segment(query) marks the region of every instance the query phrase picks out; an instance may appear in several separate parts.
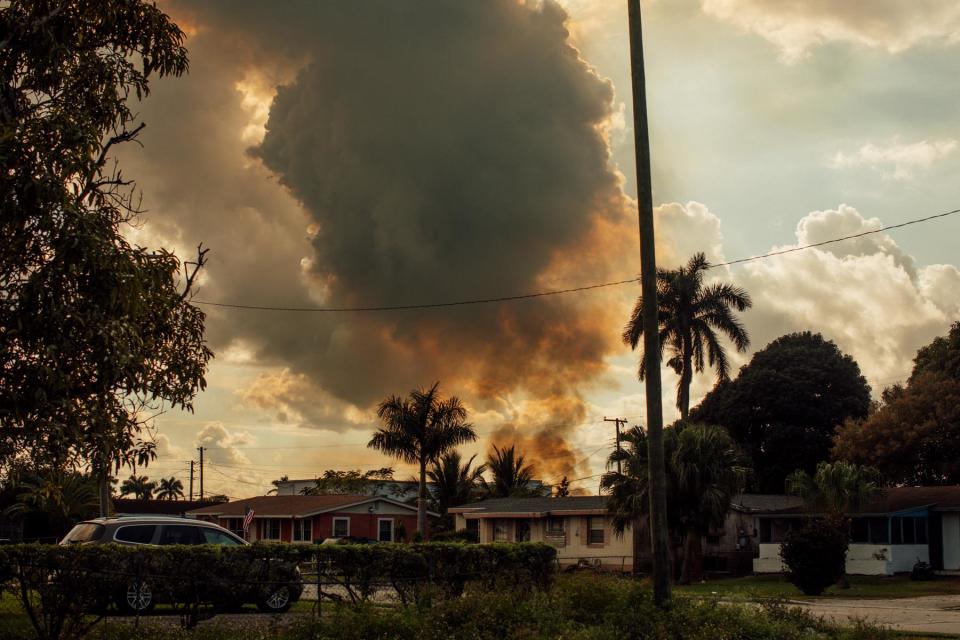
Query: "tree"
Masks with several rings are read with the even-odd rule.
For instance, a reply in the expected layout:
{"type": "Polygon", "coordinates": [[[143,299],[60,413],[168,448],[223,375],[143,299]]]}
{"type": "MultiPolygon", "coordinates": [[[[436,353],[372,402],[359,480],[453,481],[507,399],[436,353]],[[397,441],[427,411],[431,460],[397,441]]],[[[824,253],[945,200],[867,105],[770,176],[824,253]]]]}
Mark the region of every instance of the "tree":
{"type": "Polygon", "coordinates": [[[172,252],[130,245],[122,231],[141,216],[135,183],[123,175],[113,156],[116,147],[135,141],[144,124],[137,124],[129,100],[147,96],[151,77],[180,76],[188,67],[183,32],[153,4],[137,0],[11,0],[0,7],[0,63],[4,80],[0,98],[0,371],[0,466],[19,456],[47,469],[90,464],[96,471],[105,495],[110,469],[151,459],[152,443],[141,435],[152,409],[165,405],[190,409],[195,394],[205,386],[204,375],[211,353],[203,339],[204,314],[190,302],[192,285],[206,258],[202,249],[196,261],[182,264],[172,252]]]}
{"type": "Polygon", "coordinates": [[[838,516],[843,516],[851,512],[859,510],[882,493],[880,473],[875,468],[862,466],[843,461],[818,463],[815,474],[811,476],[805,471],[797,470],[787,478],[785,485],[786,494],[802,497],[806,510],[816,513],[827,513],[838,516]]]}
{"type": "Polygon", "coordinates": [[[812,474],[818,463],[828,459],[835,431],[847,418],[865,418],[870,407],[870,389],[856,362],[819,334],[804,332],[781,336],[756,353],[735,380],[718,384],[691,413],[691,420],[724,426],[750,457],[755,487],[760,493],[781,493],[786,477],[798,468],[812,474]]]}
{"type": "MultiPolygon", "coordinates": [[[[683,553],[680,582],[685,584],[702,578],[702,540],[709,530],[723,525],[733,497],[742,490],[749,471],[745,457],[725,429],[718,426],[679,423],[663,432],[668,494],[670,498],[667,515],[669,527],[682,539],[683,553]]],[[[621,452],[614,451],[608,460],[608,471],[601,479],[601,487],[609,492],[608,505],[615,531],[622,535],[628,523],[633,529],[635,558],[640,544],[638,538],[643,517],[648,513],[648,486],[646,434],[635,426],[621,437],[621,452]],[[619,460],[622,472],[611,470],[619,460]]]]}
{"type": "Polygon", "coordinates": [[[912,377],[907,386],[894,393],[884,393],[885,402],[867,418],[859,420],[849,419],[837,431],[832,452],[834,458],[881,469],[886,479],[893,484],[920,485],[951,485],[960,483],[960,379],[936,373],[922,372],[912,377]]]}
{"type": "Polygon", "coordinates": [[[909,380],[910,384],[919,376],[926,373],[940,374],[955,380],[960,380],[960,320],[953,323],[947,336],[935,338],[930,344],[920,349],[914,360],[914,366],[909,380]]]}
{"type": "MultiPolygon", "coordinates": [[[[634,426],[621,435],[621,448],[610,453],[607,464],[608,472],[601,477],[600,487],[602,492],[607,494],[607,506],[614,530],[618,536],[623,536],[629,525],[632,534],[633,574],[640,574],[639,560],[646,545],[643,536],[644,520],[649,513],[649,463],[647,435],[640,427],[634,426]],[[619,461],[620,471],[614,470],[619,461]]],[[[675,429],[664,429],[664,454],[667,461],[671,458],[676,442],[675,429]]],[[[670,528],[674,528],[677,520],[673,514],[675,503],[668,502],[667,521],[670,528]]],[[[673,495],[672,476],[668,471],[666,478],[668,495],[673,495]]]]}
{"type": "Polygon", "coordinates": [[[438,460],[434,461],[427,473],[428,477],[434,488],[432,498],[436,509],[445,519],[449,508],[458,506],[471,502],[476,498],[482,479],[482,475],[487,466],[483,464],[474,467],[475,455],[464,463],[463,459],[460,453],[456,451],[447,451],[438,460]]]}
{"type": "Polygon", "coordinates": [[[382,468],[365,472],[358,470],[349,470],[345,471],[333,470],[326,470],[321,477],[315,480],[315,486],[301,490],[302,495],[374,495],[376,491],[375,481],[392,481],[394,473],[392,468],[382,468]]]}
{"type": "Polygon", "coordinates": [[[59,537],[66,533],[76,522],[91,517],[97,510],[97,497],[96,482],[91,477],[75,472],[68,472],[52,470],[19,471],[10,476],[8,480],[16,496],[15,501],[4,510],[4,514],[10,517],[21,518],[33,515],[39,515],[46,518],[47,526],[59,537]]]}
{"type": "Polygon", "coordinates": [[[438,382],[428,389],[420,388],[411,391],[407,399],[391,395],[379,405],[378,416],[383,425],[373,436],[367,446],[393,456],[405,462],[418,464],[419,477],[417,533],[423,537],[426,533],[426,518],[427,500],[426,473],[427,465],[435,461],[447,451],[459,445],[477,439],[473,426],[466,422],[467,411],[455,395],[445,400],[441,398],[438,382]]]}
{"type": "Polygon", "coordinates": [[[223,494],[213,494],[215,495],[210,495],[205,498],[205,501],[213,503],[225,503],[229,502],[230,498],[223,494]]]}
{"type": "MultiPolygon", "coordinates": [[[[744,327],[734,315],[732,309],[743,312],[753,304],[746,290],[729,284],[720,283],[704,286],[703,277],[710,266],[703,253],[696,253],[686,265],[675,270],[657,270],[657,300],[660,349],[669,348],[670,357],[666,363],[679,377],[677,388],[677,406],[682,420],[687,419],[689,412],[689,390],[694,372],[702,372],[707,364],[716,369],[718,383],[729,379],[729,364],[725,349],[718,338],[718,332],[727,336],[738,351],[743,352],[749,345],[749,338],[744,327]]],[[[643,334],[643,298],[639,297],[622,335],[625,343],[636,349],[643,334]]],[[[642,381],[646,374],[645,360],[642,356],[638,373],[642,381]]]]}
{"type": "Polygon", "coordinates": [[[179,479],[173,477],[169,478],[164,478],[159,481],[157,492],[157,498],[161,500],[178,500],[184,497],[183,484],[179,479]]]}
{"type": "Polygon", "coordinates": [[[533,479],[534,467],[525,463],[525,456],[516,450],[516,444],[501,449],[497,445],[493,445],[493,449],[488,455],[487,468],[491,474],[491,481],[483,480],[484,490],[489,497],[524,497],[534,495],[531,485],[533,479]]]}
{"type": "Polygon", "coordinates": [[[553,497],[559,498],[566,497],[570,497],[570,482],[567,476],[565,474],[555,489],[553,497]]]}
{"type": "Polygon", "coordinates": [[[133,474],[122,483],[120,489],[120,495],[123,496],[132,494],[136,500],[148,500],[153,498],[153,494],[157,485],[155,482],[149,481],[148,477],[144,475],[140,476],[133,474]]]}

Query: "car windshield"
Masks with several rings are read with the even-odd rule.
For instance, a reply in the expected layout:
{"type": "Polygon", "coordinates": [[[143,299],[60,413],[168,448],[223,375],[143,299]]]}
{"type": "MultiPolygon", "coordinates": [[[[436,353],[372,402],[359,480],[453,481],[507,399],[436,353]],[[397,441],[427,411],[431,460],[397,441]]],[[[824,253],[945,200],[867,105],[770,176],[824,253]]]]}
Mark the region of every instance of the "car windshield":
{"type": "Polygon", "coordinates": [[[97,540],[102,536],[104,529],[103,525],[95,523],[82,523],[75,526],[64,538],[62,543],[71,544],[78,544],[90,542],[97,540]]]}

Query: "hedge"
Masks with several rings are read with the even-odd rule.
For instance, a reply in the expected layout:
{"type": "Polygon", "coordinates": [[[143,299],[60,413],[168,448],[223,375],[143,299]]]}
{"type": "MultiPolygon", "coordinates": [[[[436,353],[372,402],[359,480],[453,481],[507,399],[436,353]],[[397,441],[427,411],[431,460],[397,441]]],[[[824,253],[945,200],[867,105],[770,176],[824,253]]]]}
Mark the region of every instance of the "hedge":
{"type": "Polygon", "coordinates": [[[527,591],[547,589],[555,571],[555,548],[538,543],[472,545],[447,543],[348,545],[301,545],[260,543],[248,546],[226,547],[209,545],[169,546],[78,545],[69,546],[15,545],[0,547],[0,580],[6,577],[40,638],[54,639],[83,636],[114,600],[134,581],[149,584],[155,599],[169,604],[182,612],[187,627],[196,625],[200,605],[211,604],[221,608],[252,601],[283,585],[298,583],[297,569],[304,583],[328,588],[328,597],[362,604],[382,588],[394,589],[401,604],[423,606],[435,601],[459,597],[469,584],[480,590],[505,589],[527,591]],[[337,585],[336,593],[329,593],[330,585],[337,585]]]}

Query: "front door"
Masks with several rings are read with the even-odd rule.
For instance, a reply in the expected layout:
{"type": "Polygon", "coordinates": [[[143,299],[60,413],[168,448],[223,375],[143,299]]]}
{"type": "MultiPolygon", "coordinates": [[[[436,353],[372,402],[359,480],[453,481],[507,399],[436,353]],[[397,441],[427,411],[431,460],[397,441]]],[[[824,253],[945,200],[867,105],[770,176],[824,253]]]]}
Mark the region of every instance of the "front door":
{"type": "Polygon", "coordinates": [[[531,529],[529,520],[518,520],[515,525],[515,542],[530,542],[530,537],[531,529]]]}

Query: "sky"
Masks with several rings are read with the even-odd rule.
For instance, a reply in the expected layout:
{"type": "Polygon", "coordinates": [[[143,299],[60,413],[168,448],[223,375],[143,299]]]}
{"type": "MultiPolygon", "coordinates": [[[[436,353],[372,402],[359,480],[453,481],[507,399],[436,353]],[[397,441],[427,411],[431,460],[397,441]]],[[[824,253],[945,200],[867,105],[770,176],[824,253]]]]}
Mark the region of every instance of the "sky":
{"type": "MultiPolygon", "coordinates": [[[[249,0],[165,1],[160,4],[185,30],[192,68],[186,77],[157,81],[140,109],[143,147],[120,152],[125,175],[137,176],[148,212],[128,236],[146,247],[168,247],[188,259],[201,241],[211,251],[194,300],[256,306],[352,308],[435,303],[570,288],[637,277],[639,256],[626,3],[612,0],[486,0],[482,2],[293,0],[277,5],[249,0]]],[[[654,0],[643,4],[658,262],[670,269],[702,250],[714,264],[865,231],[960,208],[959,131],[960,6],[951,0],[877,0],[871,3],[774,0],[654,0]]],[[[205,490],[239,498],[265,493],[274,478],[313,478],[327,469],[395,467],[401,479],[413,470],[367,448],[380,400],[440,381],[443,394],[460,396],[480,437],[462,451],[482,459],[492,444],[518,444],[547,483],[568,475],[582,491],[594,492],[613,438],[612,416],[643,425],[645,399],[636,375],[637,357],[619,338],[640,286],[633,284],[512,302],[436,309],[339,313],[273,312],[207,306],[207,339],[216,354],[193,412],[167,411],[154,420],[158,459],[143,471],[152,477],[176,475],[187,483],[189,462],[205,446],[205,490]]],[[[805,330],[818,331],[856,359],[875,393],[907,376],[914,352],[960,317],[959,216],[712,271],[709,277],[745,287],[755,304],[742,318],[752,338],[748,353],[730,355],[737,368],[780,334],[805,330]]],[[[663,372],[665,419],[673,421],[676,375],[663,372]]],[[[707,372],[693,381],[694,403],[710,389],[716,378],[707,372]]]]}

